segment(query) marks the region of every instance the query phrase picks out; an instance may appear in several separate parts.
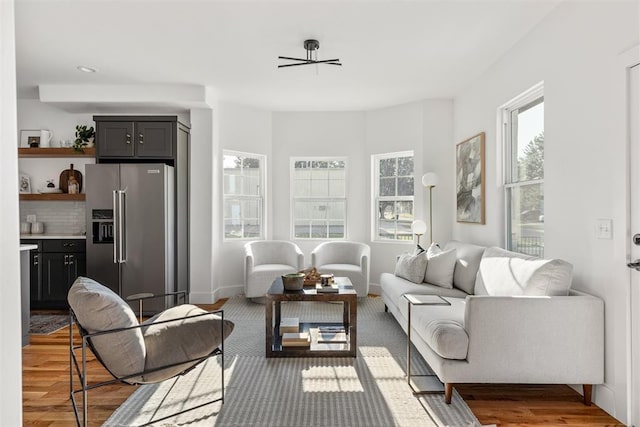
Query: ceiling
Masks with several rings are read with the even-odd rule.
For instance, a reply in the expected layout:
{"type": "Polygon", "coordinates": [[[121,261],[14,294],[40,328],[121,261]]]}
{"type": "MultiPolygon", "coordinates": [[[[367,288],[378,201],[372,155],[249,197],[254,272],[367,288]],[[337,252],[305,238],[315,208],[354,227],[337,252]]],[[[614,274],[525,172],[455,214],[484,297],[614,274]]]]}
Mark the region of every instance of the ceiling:
{"type": "Polygon", "coordinates": [[[218,99],[277,111],[362,110],[383,107],[426,98],[452,98],[467,86],[546,16],[560,0],[341,1],[177,1],[16,0],[16,44],[18,97],[38,97],[37,87],[42,84],[107,85],[185,84],[211,87],[218,99]],[[314,65],[278,69],[278,55],[304,57],[303,41],[308,38],[319,39],[318,59],[339,58],[344,66],[314,65]],[[94,67],[100,71],[93,74],[81,73],[76,68],[79,64],[94,67]]]}

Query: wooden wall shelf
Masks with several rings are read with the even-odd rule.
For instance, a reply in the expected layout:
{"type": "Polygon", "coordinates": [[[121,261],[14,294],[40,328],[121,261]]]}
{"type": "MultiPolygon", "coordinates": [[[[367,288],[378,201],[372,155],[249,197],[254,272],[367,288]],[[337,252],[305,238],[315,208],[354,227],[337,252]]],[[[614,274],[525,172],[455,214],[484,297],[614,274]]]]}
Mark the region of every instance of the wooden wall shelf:
{"type": "Polygon", "coordinates": [[[34,157],[38,157],[42,158],[49,157],[95,157],[95,147],[85,147],[83,152],[78,152],[71,148],[18,148],[18,156],[23,158],[34,157]]]}
{"type": "Polygon", "coordinates": [[[85,201],[86,195],[85,193],[74,194],[62,193],[49,193],[45,194],[35,193],[31,193],[27,194],[23,193],[24,194],[19,194],[19,200],[24,201],[85,201]]]}

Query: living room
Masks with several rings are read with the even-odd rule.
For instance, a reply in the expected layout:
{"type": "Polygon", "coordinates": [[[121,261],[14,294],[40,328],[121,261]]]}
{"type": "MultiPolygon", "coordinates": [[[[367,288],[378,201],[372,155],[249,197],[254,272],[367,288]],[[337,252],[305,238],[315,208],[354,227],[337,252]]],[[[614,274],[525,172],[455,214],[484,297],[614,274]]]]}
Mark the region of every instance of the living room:
{"type": "MultiPolygon", "coordinates": [[[[433,238],[437,243],[453,239],[488,246],[505,246],[505,210],[501,144],[496,124],[498,108],[543,81],[545,108],[544,219],[544,258],[560,258],[574,264],[573,288],[598,296],[605,301],[605,383],[594,387],[594,402],[617,419],[630,425],[633,419],[632,363],[638,356],[631,352],[629,248],[628,159],[626,68],[638,62],[639,22],[638,1],[600,2],[567,1],[550,3],[536,9],[533,2],[505,2],[522,4],[521,14],[537,14],[515,40],[495,40],[494,57],[476,58],[482,69],[452,69],[460,79],[454,92],[428,96],[400,94],[394,101],[335,107],[325,104],[312,108],[314,92],[306,93],[300,107],[276,108],[231,100],[216,99],[211,88],[156,83],[151,89],[138,83],[136,97],[130,95],[131,83],[76,90],[92,81],[80,76],[76,81],[52,82],[43,78],[38,100],[18,93],[17,108],[10,106],[11,72],[7,75],[3,59],[2,134],[2,164],[5,200],[16,200],[0,213],[10,255],[1,264],[8,281],[19,282],[17,255],[19,220],[17,190],[16,140],[20,130],[67,123],[91,123],[91,116],[114,99],[121,112],[140,111],[140,105],[159,100],[152,93],[172,87],[168,113],[186,115],[191,126],[190,278],[192,302],[207,304],[242,293],[243,242],[225,241],[222,229],[222,156],[224,150],[264,155],[267,159],[266,238],[291,239],[290,159],[294,157],[347,157],[347,238],[371,245],[371,293],[379,293],[379,276],[385,272],[393,272],[396,255],[412,249],[412,244],[380,242],[372,239],[371,155],[412,150],[415,158],[415,177],[434,171],[441,179],[433,192],[433,238]],[[481,132],[485,132],[485,225],[457,223],[455,208],[455,145],[481,132]],[[613,233],[610,239],[596,238],[596,226],[599,219],[611,220],[613,233]],[[47,115],[58,119],[42,124],[47,115]]],[[[12,398],[2,403],[2,416],[9,420],[18,420],[20,349],[12,347],[2,354],[2,383],[16,385],[12,398]]],[[[12,28],[13,8],[8,1],[2,4],[3,57],[15,48],[19,60],[23,45],[20,12],[32,14],[34,9],[15,2],[16,36],[4,34],[12,28]]],[[[2,299],[2,324],[9,325],[19,317],[17,295],[8,289],[2,299]]],[[[349,58],[331,43],[331,29],[325,29],[318,56],[322,59],[336,54],[347,68],[349,58]]],[[[415,195],[415,217],[428,220],[428,191],[417,185],[415,195]]],[[[303,37],[292,31],[292,53],[286,45],[277,54],[299,56],[303,37]]],[[[318,241],[298,240],[307,259],[318,241]]],[[[345,71],[324,68],[319,68],[319,79],[345,71]]],[[[3,341],[14,341],[13,331],[2,328],[3,341]]],[[[383,68],[393,58],[379,58],[375,66],[383,68]]],[[[275,68],[278,63],[274,55],[268,66],[275,68]]],[[[467,3],[457,3],[458,8],[472,7],[467,3]]],[[[473,39],[455,41],[473,45],[473,39]]],[[[375,56],[375,45],[366,49],[375,56]]],[[[494,24],[481,21],[480,27],[494,24]]]]}

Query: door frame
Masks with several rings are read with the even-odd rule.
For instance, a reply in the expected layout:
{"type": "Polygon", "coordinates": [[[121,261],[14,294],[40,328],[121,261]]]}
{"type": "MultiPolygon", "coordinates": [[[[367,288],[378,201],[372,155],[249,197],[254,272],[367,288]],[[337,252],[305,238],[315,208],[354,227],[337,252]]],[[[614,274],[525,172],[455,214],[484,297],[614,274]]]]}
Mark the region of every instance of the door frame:
{"type": "MultiPolygon", "coordinates": [[[[631,216],[632,205],[631,198],[632,187],[631,162],[632,145],[631,120],[630,79],[630,69],[640,64],[640,43],[624,52],[620,56],[619,69],[623,72],[624,84],[626,153],[627,162],[626,166],[627,184],[627,216],[626,227],[627,231],[626,242],[626,250],[628,262],[632,261],[631,216]]],[[[634,415],[634,405],[638,405],[635,412],[640,414],[640,404],[634,402],[640,402],[640,372],[637,373],[633,366],[640,366],[640,342],[634,344],[633,340],[634,334],[632,327],[632,314],[634,310],[632,295],[633,280],[632,276],[633,272],[630,268],[626,291],[628,303],[626,309],[626,322],[627,326],[626,337],[626,374],[626,405],[627,409],[626,422],[630,426],[634,415]],[[639,386],[637,390],[632,386],[637,375],[639,386]],[[637,346],[638,350],[634,350],[637,346]]],[[[636,135],[637,143],[640,149],[640,135],[636,135]]],[[[635,313],[640,312],[640,307],[636,307],[635,313]]],[[[640,427],[640,420],[638,420],[636,427],[640,427]]]]}

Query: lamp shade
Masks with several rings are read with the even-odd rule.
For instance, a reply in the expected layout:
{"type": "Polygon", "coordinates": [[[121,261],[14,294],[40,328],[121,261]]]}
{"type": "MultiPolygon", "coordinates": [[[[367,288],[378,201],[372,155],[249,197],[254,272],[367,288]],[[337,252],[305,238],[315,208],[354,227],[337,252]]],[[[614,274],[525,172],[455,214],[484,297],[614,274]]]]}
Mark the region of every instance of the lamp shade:
{"type": "Polygon", "coordinates": [[[427,227],[426,223],[424,221],[420,220],[414,220],[411,225],[411,229],[414,234],[418,235],[422,235],[426,233],[427,227]]]}
{"type": "Polygon", "coordinates": [[[422,182],[423,186],[428,187],[435,187],[438,183],[438,177],[435,173],[431,172],[428,172],[422,176],[422,182]]]}

